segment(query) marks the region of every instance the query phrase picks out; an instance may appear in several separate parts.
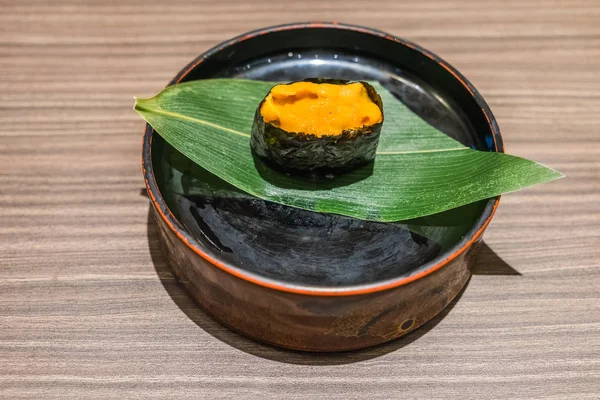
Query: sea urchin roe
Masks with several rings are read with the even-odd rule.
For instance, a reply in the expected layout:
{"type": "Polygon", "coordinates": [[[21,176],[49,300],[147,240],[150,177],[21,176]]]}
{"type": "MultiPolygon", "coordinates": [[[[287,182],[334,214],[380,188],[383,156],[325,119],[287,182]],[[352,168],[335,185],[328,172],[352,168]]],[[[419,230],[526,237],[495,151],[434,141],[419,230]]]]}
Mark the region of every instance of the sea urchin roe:
{"type": "Polygon", "coordinates": [[[300,132],[314,135],[318,137],[341,134],[343,130],[355,129],[376,124],[382,121],[382,113],[379,107],[371,100],[364,85],[360,83],[354,83],[345,85],[305,82],[297,82],[289,85],[278,85],[271,89],[260,110],[262,116],[264,120],[288,132],[300,132]]]}

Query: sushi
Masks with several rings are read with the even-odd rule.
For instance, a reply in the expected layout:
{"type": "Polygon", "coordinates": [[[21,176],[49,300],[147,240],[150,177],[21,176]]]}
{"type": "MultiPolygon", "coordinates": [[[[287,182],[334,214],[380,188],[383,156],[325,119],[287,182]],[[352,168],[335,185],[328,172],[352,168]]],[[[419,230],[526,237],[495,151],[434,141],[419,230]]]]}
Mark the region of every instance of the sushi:
{"type": "Polygon", "coordinates": [[[257,108],[251,134],[251,148],[255,156],[273,168],[281,171],[295,173],[330,173],[347,171],[368,164],[374,160],[384,118],[381,98],[370,84],[361,81],[357,82],[327,79],[310,79],[305,81],[277,85],[273,87],[257,108]]]}

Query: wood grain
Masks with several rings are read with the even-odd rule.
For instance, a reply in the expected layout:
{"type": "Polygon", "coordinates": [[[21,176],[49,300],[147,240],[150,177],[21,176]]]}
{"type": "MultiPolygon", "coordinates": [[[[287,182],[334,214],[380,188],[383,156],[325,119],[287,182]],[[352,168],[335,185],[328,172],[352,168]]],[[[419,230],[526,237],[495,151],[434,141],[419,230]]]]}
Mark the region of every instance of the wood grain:
{"type": "Polygon", "coordinates": [[[596,399],[600,397],[600,48],[600,3],[596,0],[424,1],[204,1],[0,1],[0,398],[258,398],[262,399],[351,398],[596,399]],[[459,300],[439,318],[405,338],[379,348],[339,355],[305,355],[262,346],[228,331],[201,312],[174,281],[158,250],[156,227],[148,217],[148,201],[141,193],[140,149],[143,123],[132,111],[132,95],[145,96],[158,92],[183,65],[212,45],[246,31],[271,24],[307,20],[335,20],[374,27],[411,39],[442,56],[466,75],[489,102],[498,119],[510,153],[535,159],[566,173],[566,179],[505,196],[485,238],[489,248],[482,253],[476,273],[459,300]]]}

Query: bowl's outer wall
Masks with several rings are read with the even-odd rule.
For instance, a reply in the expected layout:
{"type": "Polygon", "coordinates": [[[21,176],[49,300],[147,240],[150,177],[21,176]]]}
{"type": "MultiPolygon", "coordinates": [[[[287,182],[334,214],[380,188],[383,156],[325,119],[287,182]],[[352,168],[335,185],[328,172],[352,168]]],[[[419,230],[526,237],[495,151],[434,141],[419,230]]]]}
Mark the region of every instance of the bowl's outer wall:
{"type": "Polygon", "coordinates": [[[478,243],[474,243],[469,249],[440,269],[411,283],[391,289],[364,295],[346,296],[314,296],[285,292],[261,286],[236,277],[214,266],[199,256],[180,240],[161,217],[154,213],[160,229],[161,247],[175,275],[193,297],[209,314],[231,328],[260,341],[296,350],[330,352],[357,349],[379,344],[401,336],[420,326],[438,314],[458,294],[469,278],[474,254],[478,243]]]}
{"type": "MultiPolygon", "coordinates": [[[[432,267],[417,279],[409,279],[406,283],[380,290],[370,290],[355,295],[329,296],[310,293],[304,294],[284,289],[280,290],[239,278],[208,261],[211,257],[200,257],[191,246],[180,238],[186,236],[181,225],[173,217],[161,196],[154,179],[151,160],[152,130],[148,127],[144,142],[144,169],[148,190],[154,206],[153,210],[158,223],[163,251],[176,276],[199,304],[210,314],[231,328],[261,341],[291,349],[311,351],[341,351],[362,348],[382,343],[403,335],[430,320],[454,299],[469,279],[475,253],[483,232],[493,215],[499,198],[487,209],[487,219],[474,228],[470,241],[444,261],[432,267]]],[[[314,28],[340,29],[363,33],[399,44],[426,59],[419,64],[431,70],[431,75],[445,91],[462,98],[460,102],[474,114],[472,122],[477,133],[484,129],[493,135],[496,151],[504,151],[498,127],[488,107],[473,87],[453,69],[435,56],[411,44],[390,36],[363,28],[317,24],[301,24],[263,30],[257,35],[283,30],[314,28]],[[453,76],[444,79],[443,75],[453,76]]],[[[173,83],[193,79],[194,71],[203,60],[211,60],[209,56],[242,40],[257,36],[256,32],[211,50],[193,62],[176,77],[173,83]]]]}

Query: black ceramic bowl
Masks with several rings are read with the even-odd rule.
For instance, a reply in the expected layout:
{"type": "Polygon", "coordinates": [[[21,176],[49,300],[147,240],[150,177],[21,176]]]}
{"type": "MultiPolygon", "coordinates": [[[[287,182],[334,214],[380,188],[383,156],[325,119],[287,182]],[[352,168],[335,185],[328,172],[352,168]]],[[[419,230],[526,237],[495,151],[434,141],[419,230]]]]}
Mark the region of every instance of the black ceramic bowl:
{"type": "MultiPolygon", "coordinates": [[[[499,197],[421,219],[390,224],[368,222],[335,215],[315,213],[287,207],[253,198],[236,198],[233,188],[227,193],[211,191],[211,180],[218,179],[195,165],[169,145],[147,125],[143,145],[143,166],[147,187],[160,229],[163,248],[175,274],[204,309],[226,325],[255,339],[294,349],[316,351],[337,351],[361,348],[391,340],[420,326],[441,311],[457,294],[469,278],[475,249],[498,204],[499,197]]],[[[311,23],[280,26],[249,33],[226,42],[201,55],[178,74],[170,84],[206,78],[232,77],[274,81],[294,81],[312,77],[379,81],[424,120],[466,145],[484,151],[503,151],[501,135],[488,106],[474,88],[458,71],[430,52],[402,39],[369,29],[338,24],[311,23]]]]}

